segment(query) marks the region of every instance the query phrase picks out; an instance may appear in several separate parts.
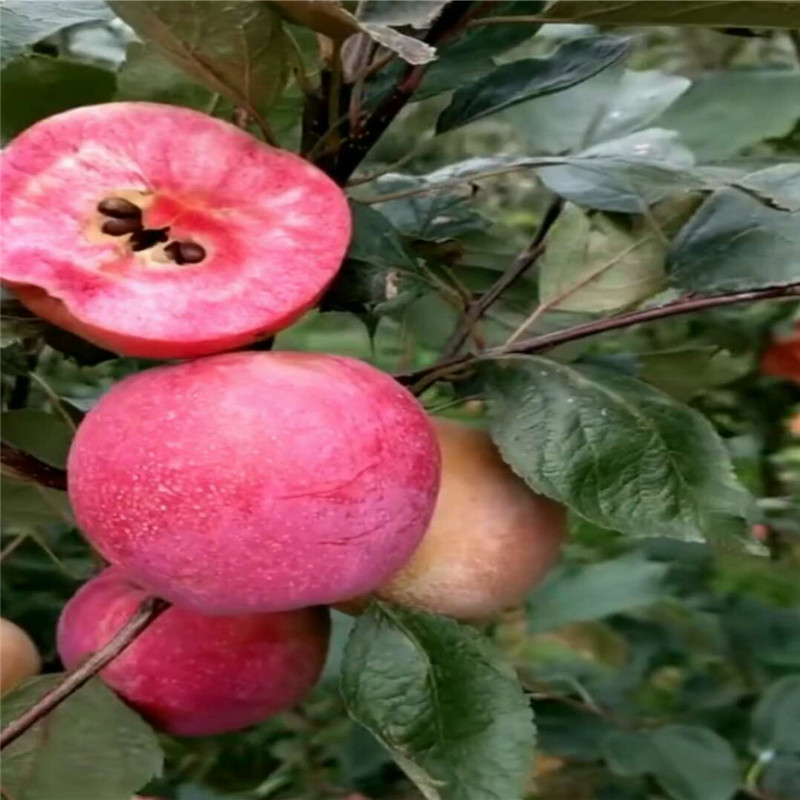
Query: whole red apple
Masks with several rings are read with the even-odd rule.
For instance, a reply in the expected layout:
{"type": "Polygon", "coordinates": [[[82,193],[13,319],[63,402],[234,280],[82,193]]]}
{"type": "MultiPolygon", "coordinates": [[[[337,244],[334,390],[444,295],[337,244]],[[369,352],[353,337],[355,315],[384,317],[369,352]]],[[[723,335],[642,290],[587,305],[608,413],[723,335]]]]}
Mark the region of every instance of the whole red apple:
{"type": "Polygon", "coordinates": [[[80,526],[102,554],[156,594],[206,613],[274,611],[335,602],[376,589],[406,562],[423,535],[433,510],[439,482],[439,450],[433,428],[419,403],[391,377],[355,359],[303,352],[240,352],[149,370],[120,381],[83,420],[73,443],[68,462],[69,493],[80,526]]]}
{"type": "Polygon", "coordinates": [[[4,256],[1,277],[34,313],[106,348],[128,355],[158,358],[189,357],[241,347],[286,327],[315,303],[340,267],[350,236],[350,213],[344,193],[322,172],[296,155],[266,146],[235,126],[190,109],[147,103],[112,103],[74,109],[39,122],[19,136],[3,152],[1,165],[4,256]]]}
{"type": "MultiPolygon", "coordinates": [[[[100,672],[101,679],[159,729],[179,736],[199,736],[233,731],[259,722],[298,703],[318,680],[327,654],[329,623],[327,610],[318,608],[266,614],[209,617],[173,605],[145,630],[127,649],[100,672]]],[[[147,594],[113,566],[85,584],[64,608],[58,625],[57,644],[62,661],[69,669],[109,641],[134,613],[147,594]]]]}

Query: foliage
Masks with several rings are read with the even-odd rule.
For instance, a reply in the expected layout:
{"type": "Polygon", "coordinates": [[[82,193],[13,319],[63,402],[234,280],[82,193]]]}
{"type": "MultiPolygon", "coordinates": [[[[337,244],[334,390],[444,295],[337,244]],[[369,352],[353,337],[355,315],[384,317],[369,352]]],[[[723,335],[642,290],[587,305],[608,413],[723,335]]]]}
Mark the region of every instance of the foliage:
{"type": "MultiPolygon", "coordinates": [[[[14,800],[128,800],[134,791],[182,800],[361,797],[434,799],[789,800],[800,792],[800,515],[800,399],[795,385],[758,371],[764,350],[800,323],[796,304],[763,300],[750,306],[716,303],[694,314],[661,314],[664,305],[734,294],[777,297],[800,285],[798,43],[790,3],[417,2],[142,2],[5,2],[2,9],[2,138],[5,143],[41,118],[78,105],[134,99],[188,106],[241,124],[260,138],[300,152],[349,188],[355,231],[346,263],[317,310],[278,336],[272,346],[353,354],[399,375],[432,411],[486,426],[507,463],[533,488],[570,508],[570,535],[563,562],[531,593],[526,607],[477,627],[378,602],[355,622],[337,613],[327,676],[304,706],[237,735],[196,740],[159,739],[95,678],[9,748],[2,786],[14,800]],[[654,313],[647,325],[614,324],[602,335],[570,336],[571,331],[633,312],[654,313]],[[553,332],[566,333],[557,348],[547,342],[553,332]]],[[[61,470],[75,425],[112,383],[153,363],[114,356],[38,320],[3,295],[3,443],[61,470]]],[[[46,672],[3,699],[6,722],[33,704],[58,673],[52,638],[59,609],[98,563],[75,529],[65,494],[3,468],[3,614],[27,627],[44,653],[46,672]]]]}

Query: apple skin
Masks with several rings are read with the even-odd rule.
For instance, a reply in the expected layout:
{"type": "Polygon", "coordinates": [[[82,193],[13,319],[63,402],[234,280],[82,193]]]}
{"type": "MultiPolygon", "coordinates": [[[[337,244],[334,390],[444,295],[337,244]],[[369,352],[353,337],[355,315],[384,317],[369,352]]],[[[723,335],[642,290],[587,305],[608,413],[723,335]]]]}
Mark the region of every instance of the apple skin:
{"type": "Polygon", "coordinates": [[[7,619],[0,617],[0,694],[4,694],[13,689],[23,681],[39,673],[41,666],[41,660],[36,646],[27,633],[14,623],[7,619]]]}
{"type": "MultiPolygon", "coordinates": [[[[329,639],[329,616],[326,609],[316,608],[277,613],[209,617],[172,605],[123,652],[99,673],[103,681],[158,729],[179,736],[199,736],[230,732],[252,725],[297,704],[316,683],[324,665],[329,639]]],[[[148,594],[125,576],[123,571],[112,566],[83,586],[66,605],[58,622],[57,647],[65,667],[71,668],[109,641],[144,601],[148,594]]]]}
{"type": "Polygon", "coordinates": [[[235,126],[191,109],[144,102],[122,102],[75,108],[38,122],[13,140],[0,155],[1,213],[4,248],[0,278],[33,313],[101,346],[125,355],[164,359],[193,357],[243,347],[283,329],[314,305],[336,275],[350,240],[352,218],[345,194],[327,175],[297,155],[267,146],[235,126]],[[97,207],[108,198],[123,198],[139,208],[142,228],[166,230],[165,240],[136,250],[130,234],[112,235],[102,229],[110,218],[97,207]],[[174,243],[198,244],[205,255],[196,263],[176,263],[169,249],[174,243]]]}
{"type": "Polygon", "coordinates": [[[442,456],[442,479],[440,493],[428,531],[412,557],[390,582],[376,592],[380,598],[468,621],[492,617],[504,609],[518,605],[558,560],[565,527],[564,507],[547,498],[536,494],[504,463],[488,435],[482,431],[446,420],[436,420],[435,425],[442,456]]]}
{"type": "Polygon", "coordinates": [[[794,331],[787,336],[775,339],[769,345],[764,353],[761,364],[761,373],[785,379],[800,385],[800,321],[795,326],[794,331]]]}
{"type": "Polygon", "coordinates": [[[73,442],[68,461],[69,495],[81,528],[102,554],[155,594],[204,613],[224,614],[283,610],[331,603],[376,589],[405,563],[422,537],[432,514],[439,481],[439,453],[435,434],[426,413],[412,395],[386,374],[355,359],[303,352],[239,352],[146,371],[119,382],[84,419],[73,442]]]}

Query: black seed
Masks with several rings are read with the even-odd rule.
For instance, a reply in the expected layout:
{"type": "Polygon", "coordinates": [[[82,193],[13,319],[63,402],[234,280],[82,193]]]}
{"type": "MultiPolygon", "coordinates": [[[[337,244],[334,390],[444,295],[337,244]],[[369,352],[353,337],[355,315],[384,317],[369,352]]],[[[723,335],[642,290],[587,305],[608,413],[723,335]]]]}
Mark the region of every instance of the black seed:
{"type": "Polygon", "coordinates": [[[130,241],[131,246],[134,251],[140,251],[148,249],[161,242],[167,242],[169,227],[158,229],[145,229],[139,230],[132,234],[130,241]]]}
{"type": "Polygon", "coordinates": [[[116,219],[135,218],[140,218],[142,213],[141,209],[131,202],[123,198],[117,197],[107,197],[98,204],[97,209],[100,213],[116,219]]]}
{"type": "Polygon", "coordinates": [[[101,231],[106,234],[113,236],[122,236],[133,233],[142,229],[142,223],[140,219],[108,219],[101,227],[101,231]]]}
{"type": "Polygon", "coordinates": [[[180,242],[180,254],[184,263],[188,263],[191,264],[200,262],[206,257],[206,252],[202,246],[196,243],[190,242],[180,242]]]}
{"type": "Polygon", "coordinates": [[[177,241],[173,241],[164,248],[165,253],[175,262],[181,266],[184,262],[181,251],[181,244],[177,241]]]}

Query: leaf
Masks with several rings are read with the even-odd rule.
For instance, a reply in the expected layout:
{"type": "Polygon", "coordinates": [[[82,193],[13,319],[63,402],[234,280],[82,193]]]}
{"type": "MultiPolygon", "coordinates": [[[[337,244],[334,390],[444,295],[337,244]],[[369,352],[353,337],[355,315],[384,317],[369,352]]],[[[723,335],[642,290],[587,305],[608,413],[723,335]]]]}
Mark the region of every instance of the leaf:
{"type": "Polygon", "coordinates": [[[394,26],[410,25],[418,29],[428,27],[439,15],[448,0],[366,0],[361,9],[360,18],[362,22],[394,26]]]}
{"type": "MultiPolygon", "coordinates": [[[[800,210],[790,212],[772,208],[739,190],[725,187],[714,192],[687,223],[673,242],[666,262],[672,285],[694,292],[715,293],[784,285],[800,281],[800,210]]],[[[767,192],[783,193],[795,209],[800,209],[800,191],[791,188],[800,186],[800,165],[784,163],[750,175],[741,182],[767,192]]]]}
{"type": "MultiPolygon", "coordinates": [[[[16,800],[129,800],[132,794],[162,771],[163,756],[154,732],[98,679],[94,678],[5,749],[3,763],[3,787],[16,800]]],[[[47,691],[63,678],[63,673],[34,678],[3,699],[4,720],[13,719],[30,707],[47,691]]]]}
{"type": "Polygon", "coordinates": [[[665,536],[690,541],[712,540],[721,542],[744,535],[744,522],[753,502],[745,490],[736,482],[727,452],[712,426],[702,415],[632,377],[602,367],[587,364],[566,366],[537,356],[508,357],[485,368],[490,405],[490,432],[505,461],[535,490],[565,504],[593,523],[632,536],[665,536]]]}
{"type": "Polygon", "coordinates": [[[4,65],[24,53],[27,48],[64,28],[84,22],[90,22],[110,19],[111,15],[105,4],[99,0],[81,0],[67,3],[54,1],[33,3],[28,0],[5,0],[0,7],[0,65],[4,65]]]}
{"type": "Polygon", "coordinates": [[[572,204],[567,204],[548,235],[546,251],[539,265],[540,301],[549,307],[564,310],[597,312],[615,310],[635,303],[656,293],[666,285],[664,263],[667,246],[665,240],[691,212],[697,204],[693,197],[682,197],[672,201],[665,201],[652,209],[650,217],[621,218],[600,213],[589,214],[572,204]]]}
{"type": "Polygon", "coordinates": [[[115,74],[108,70],[93,66],[37,55],[12,61],[0,73],[0,88],[2,99],[2,114],[0,118],[0,131],[3,141],[7,141],[40,120],[63,111],[80,106],[108,102],[113,98],[116,86],[115,74]]]}
{"type": "Polygon", "coordinates": [[[360,30],[359,23],[356,18],[336,2],[329,0],[272,0],[272,3],[285,18],[296,25],[309,28],[336,40],[342,41],[360,30]]]}
{"type": "Polygon", "coordinates": [[[360,28],[377,43],[395,52],[407,63],[415,65],[427,64],[436,58],[436,49],[419,39],[403,34],[388,26],[368,23],[362,23],[360,28]]]}
{"type": "Polygon", "coordinates": [[[735,755],[729,744],[711,729],[690,725],[667,725],[651,731],[628,732],[615,730],[603,742],[604,753],[611,769],[617,774],[625,776],[652,774],[671,799],[678,800],[730,800],[738,790],[739,771],[735,755]]]}
{"type": "MultiPolygon", "coordinates": [[[[380,204],[375,207],[395,226],[399,232],[406,236],[434,241],[463,234],[469,231],[483,230],[491,224],[468,201],[470,197],[462,193],[446,193],[442,192],[416,195],[380,204]]],[[[376,182],[377,187],[381,193],[388,193],[424,185],[424,179],[411,176],[392,173],[381,177],[376,182]]]]}
{"type": "Polygon", "coordinates": [[[161,0],[140,0],[134,3],[115,0],[109,3],[113,10],[139,34],[146,43],[156,47],[181,70],[244,109],[262,123],[265,112],[281,95],[289,75],[288,45],[281,18],[270,3],[239,0],[219,0],[213,3],[196,0],[184,0],[180,3],[161,0]]]}
{"type": "Polygon", "coordinates": [[[800,670],[800,615],[797,609],[773,608],[752,597],[740,596],[732,599],[727,607],[723,609],[720,615],[721,626],[730,643],[730,647],[737,657],[746,662],[796,671],[800,670]]]}
{"type": "MultiPolygon", "coordinates": [[[[6,348],[27,338],[35,337],[43,332],[44,322],[11,296],[4,295],[0,309],[0,347],[6,348]]],[[[3,371],[7,374],[11,374],[8,365],[3,363],[3,371]]],[[[22,368],[23,374],[27,372],[27,364],[23,363],[22,368]]],[[[4,357],[10,353],[4,353],[4,357]]]]}
{"type": "Polygon", "coordinates": [[[535,734],[530,707],[511,669],[476,630],[448,619],[376,601],[358,620],[347,649],[342,678],[342,692],[348,714],[376,735],[428,800],[512,800],[523,796],[535,734]]]}
{"type": "MultiPolygon", "coordinates": [[[[709,181],[694,172],[692,154],[678,142],[675,133],[659,129],[647,129],[622,138],[596,145],[570,157],[563,158],[559,164],[544,164],[538,168],[541,179],[552,191],[570,201],[585,207],[624,213],[641,213],[643,209],[675,193],[705,188],[709,181]]],[[[528,159],[534,166],[536,160],[528,159]]]]}
{"type": "Polygon", "coordinates": [[[700,77],[691,87],[658,121],[658,125],[678,132],[683,142],[702,160],[723,159],[736,155],[745,148],[771,137],[779,137],[789,133],[800,116],[796,98],[800,95],[800,73],[792,70],[765,69],[761,70],[734,70],[714,73],[700,77]]]}
{"type": "Polygon", "coordinates": [[[772,683],[760,698],[753,711],[751,722],[751,744],[756,753],[774,751],[797,752],[800,741],[800,675],[788,675],[772,683]]]}
{"type": "Polygon", "coordinates": [[[588,79],[617,62],[629,53],[629,42],[619,37],[597,36],[567,42],[548,58],[519,60],[503,65],[469,85],[464,86],[456,91],[449,105],[437,119],[436,132],[443,133],[533,98],[561,91],[588,79]]]}
{"type": "Polygon", "coordinates": [[[540,750],[545,753],[576,761],[595,761],[600,758],[603,739],[614,728],[611,722],[591,712],[570,706],[554,700],[534,700],[533,705],[535,713],[540,750]]]}
{"type": "Polygon", "coordinates": [[[552,22],[588,23],[599,26],[608,25],[636,26],[647,25],[722,27],[778,27],[791,28],[797,25],[796,9],[793,2],[772,2],[768,0],[760,2],[706,0],[702,2],[687,2],[679,0],[652,0],[643,2],[636,0],[559,0],[549,5],[543,21],[552,22]]]}
{"type": "Polygon", "coordinates": [[[669,590],[664,581],[669,566],[650,561],[640,554],[634,552],[615,559],[584,565],[562,565],[551,572],[544,583],[534,589],[527,599],[528,616],[533,632],[556,628],[568,623],[600,619],[613,614],[649,605],[668,596],[669,590]]]}
{"type": "Polygon", "coordinates": [[[0,417],[2,428],[2,441],[20,449],[55,467],[62,468],[66,467],[66,459],[73,433],[62,419],[44,411],[33,409],[22,409],[4,412],[0,417]]]}
{"type": "Polygon", "coordinates": [[[17,530],[21,532],[50,525],[74,525],[71,509],[66,493],[58,490],[44,488],[34,483],[18,480],[3,473],[0,489],[2,502],[4,531],[17,530]]]}
{"type": "MultiPolygon", "coordinates": [[[[539,153],[558,154],[629,134],[651,123],[689,87],[690,81],[683,77],[651,70],[643,71],[625,70],[618,64],[567,90],[523,103],[505,112],[506,117],[524,139],[529,150],[539,153]]],[[[661,128],[671,127],[665,124],[661,128]]]]}

